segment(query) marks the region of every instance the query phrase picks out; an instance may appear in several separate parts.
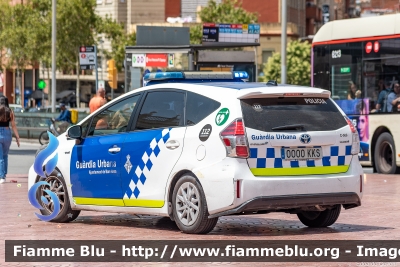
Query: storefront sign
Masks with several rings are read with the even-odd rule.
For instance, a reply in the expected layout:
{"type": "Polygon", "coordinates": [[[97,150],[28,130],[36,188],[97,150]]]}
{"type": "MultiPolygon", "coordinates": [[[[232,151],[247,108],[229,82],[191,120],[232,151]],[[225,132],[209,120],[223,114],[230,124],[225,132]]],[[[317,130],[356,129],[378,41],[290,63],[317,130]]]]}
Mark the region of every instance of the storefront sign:
{"type": "Polygon", "coordinates": [[[168,58],[167,54],[146,54],[146,67],[161,67],[166,68],[168,65],[168,58]]]}

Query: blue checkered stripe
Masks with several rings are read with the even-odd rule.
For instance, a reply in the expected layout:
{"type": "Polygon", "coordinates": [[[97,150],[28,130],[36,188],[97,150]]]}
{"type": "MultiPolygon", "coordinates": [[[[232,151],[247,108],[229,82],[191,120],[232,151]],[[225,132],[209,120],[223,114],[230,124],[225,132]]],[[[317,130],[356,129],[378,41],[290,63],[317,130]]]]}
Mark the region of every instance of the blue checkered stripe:
{"type": "MultiPolygon", "coordinates": [[[[342,166],[349,165],[352,157],[351,152],[351,145],[349,146],[328,146],[322,147],[322,153],[323,157],[320,159],[314,160],[286,160],[282,159],[283,148],[250,148],[250,156],[248,161],[250,168],[293,168],[302,167],[337,166],[342,166]]],[[[316,146],[313,148],[320,147],[321,146],[316,146]]]]}
{"type": "Polygon", "coordinates": [[[124,199],[136,199],[140,196],[141,189],[144,185],[147,179],[147,177],[151,170],[155,161],[161,152],[161,148],[163,148],[166,142],[169,140],[171,128],[167,129],[164,129],[159,135],[152,139],[148,148],[143,154],[142,158],[139,164],[136,168],[134,172],[128,187],[124,195],[124,199]]]}

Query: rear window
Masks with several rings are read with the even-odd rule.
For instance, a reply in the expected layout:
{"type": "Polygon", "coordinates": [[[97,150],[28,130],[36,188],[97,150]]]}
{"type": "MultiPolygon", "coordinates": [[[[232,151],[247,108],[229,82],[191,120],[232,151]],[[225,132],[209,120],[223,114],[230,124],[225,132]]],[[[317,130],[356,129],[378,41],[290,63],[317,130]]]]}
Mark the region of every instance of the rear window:
{"type": "Polygon", "coordinates": [[[347,125],[346,120],[334,104],[331,99],[321,98],[281,97],[279,98],[258,98],[241,100],[241,104],[244,122],[247,127],[266,132],[277,131],[327,131],[336,130],[347,125]]]}

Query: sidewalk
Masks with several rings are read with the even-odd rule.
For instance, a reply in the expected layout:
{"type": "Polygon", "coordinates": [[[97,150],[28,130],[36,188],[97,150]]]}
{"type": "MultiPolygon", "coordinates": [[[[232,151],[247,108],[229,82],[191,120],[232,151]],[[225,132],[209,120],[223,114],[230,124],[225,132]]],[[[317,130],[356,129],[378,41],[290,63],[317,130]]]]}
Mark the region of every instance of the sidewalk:
{"type": "Polygon", "coordinates": [[[28,181],[28,174],[7,174],[6,181],[6,183],[27,183],[28,181]]]}

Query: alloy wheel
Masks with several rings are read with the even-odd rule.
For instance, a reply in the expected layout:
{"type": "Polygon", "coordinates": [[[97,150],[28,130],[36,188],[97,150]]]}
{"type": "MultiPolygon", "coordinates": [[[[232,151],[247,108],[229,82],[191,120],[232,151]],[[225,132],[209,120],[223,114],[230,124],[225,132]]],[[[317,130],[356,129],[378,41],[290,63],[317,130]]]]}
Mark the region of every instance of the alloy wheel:
{"type": "Polygon", "coordinates": [[[196,221],[199,215],[200,205],[201,205],[200,196],[199,192],[195,185],[190,182],[185,182],[179,187],[178,192],[176,196],[176,204],[175,209],[179,219],[181,223],[187,226],[193,225],[196,221]]]}
{"type": "Polygon", "coordinates": [[[65,202],[65,189],[61,181],[58,177],[54,176],[49,176],[45,181],[51,186],[45,185],[40,187],[39,194],[39,198],[40,200],[42,196],[47,199],[47,204],[42,201],[42,206],[49,212],[53,212],[54,208],[54,203],[50,196],[45,190],[48,189],[57,195],[58,198],[60,203],[60,210],[63,210],[65,202]]]}

